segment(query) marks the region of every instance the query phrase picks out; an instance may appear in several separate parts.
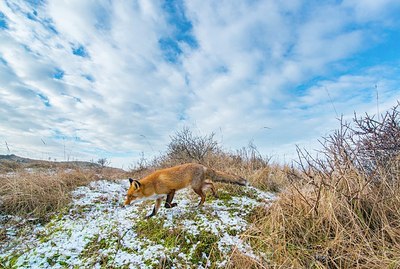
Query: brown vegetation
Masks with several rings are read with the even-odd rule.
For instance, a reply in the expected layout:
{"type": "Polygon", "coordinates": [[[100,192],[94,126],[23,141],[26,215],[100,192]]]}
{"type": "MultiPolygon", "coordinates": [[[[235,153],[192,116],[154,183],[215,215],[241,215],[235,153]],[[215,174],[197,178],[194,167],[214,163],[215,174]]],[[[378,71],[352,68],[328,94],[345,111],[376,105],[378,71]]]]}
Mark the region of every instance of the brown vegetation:
{"type": "Polygon", "coordinates": [[[354,125],[342,122],[340,130],[323,140],[325,158],[315,158],[305,150],[299,150],[299,172],[288,171],[288,178],[291,182],[286,190],[280,194],[279,199],[267,210],[256,212],[253,218],[255,225],[243,236],[259,251],[267,255],[264,266],[272,266],[290,268],[400,268],[400,180],[399,175],[400,159],[400,128],[399,105],[377,120],[372,117],[355,118],[354,125]]]}
{"type": "Polygon", "coordinates": [[[86,169],[71,165],[66,166],[53,164],[52,168],[35,164],[33,169],[31,164],[25,165],[14,163],[12,173],[4,173],[0,175],[0,211],[8,214],[21,215],[21,216],[37,218],[42,221],[47,219],[52,213],[61,209],[67,206],[71,198],[70,191],[79,186],[85,185],[92,181],[102,178],[112,179],[124,176],[122,171],[118,169],[108,168],[86,169]]]}
{"type": "MultiPolygon", "coordinates": [[[[226,267],[231,268],[400,268],[400,119],[399,105],[376,119],[368,115],[360,118],[356,116],[352,123],[340,121],[340,129],[322,140],[322,156],[316,157],[305,150],[298,149],[299,158],[298,163],[291,166],[283,166],[271,163],[270,158],[261,155],[252,143],[236,152],[226,152],[214,139],[214,135],[204,136],[195,135],[186,128],[172,136],[166,154],[151,160],[141,159],[127,175],[116,175],[115,171],[103,170],[100,176],[92,169],[78,169],[68,172],[61,170],[51,175],[45,172],[35,173],[17,173],[12,177],[1,176],[0,195],[2,199],[0,209],[10,213],[31,214],[41,216],[58,209],[68,202],[70,190],[103,176],[108,179],[114,176],[140,178],[154,170],[188,162],[198,162],[215,169],[239,175],[248,179],[253,186],[266,190],[279,191],[279,199],[268,208],[258,208],[250,218],[253,225],[243,235],[243,239],[250,243],[255,251],[262,256],[262,260],[255,260],[234,250],[226,267]]],[[[19,170],[13,163],[6,163],[5,167],[12,171],[19,170]]]]}

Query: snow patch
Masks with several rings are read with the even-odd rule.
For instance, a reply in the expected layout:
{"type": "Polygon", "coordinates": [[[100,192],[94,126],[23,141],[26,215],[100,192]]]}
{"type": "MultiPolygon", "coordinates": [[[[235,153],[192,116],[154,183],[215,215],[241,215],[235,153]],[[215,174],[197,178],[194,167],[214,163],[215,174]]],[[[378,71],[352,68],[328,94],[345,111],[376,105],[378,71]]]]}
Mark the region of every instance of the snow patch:
{"type": "Polygon", "coordinates": [[[259,259],[250,246],[243,242],[239,235],[249,227],[246,217],[256,206],[265,205],[275,197],[252,187],[244,187],[246,192],[252,192],[251,196],[233,196],[227,200],[214,199],[206,202],[202,208],[198,208],[199,197],[188,189],[178,192],[173,199],[179,206],[168,209],[162,207],[152,221],[161,225],[161,230],[149,230],[145,232],[153,232],[165,238],[151,237],[138,233],[137,226],[144,222],[143,217],[151,212],[155,202],[145,202],[125,207],[122,206],[129,185],[126,180],[116,181],[99,180],[78,188],[72,192],[73,200],[68,214],[56,217],[44,226],[34,225],[31,231],[19,237],[19,228],[2,226],[2,220],[12,217],[0,216],[0,229],[5,229],[8,237],[7,244],[0,247],[0,260],[7,266],[15,268],[63,268],[68,267],[91,268],[118,267],[137,268],[149,268],[158,267],[162,261],[172,268],[209,267],[214,263],[216,267],[223,267],[232,250],[235,249],[252,258],[259,259]],[[222,261],[210,261],[207,246],[202,240],[215,240],[215,245],[221,253],[222,261]]]}

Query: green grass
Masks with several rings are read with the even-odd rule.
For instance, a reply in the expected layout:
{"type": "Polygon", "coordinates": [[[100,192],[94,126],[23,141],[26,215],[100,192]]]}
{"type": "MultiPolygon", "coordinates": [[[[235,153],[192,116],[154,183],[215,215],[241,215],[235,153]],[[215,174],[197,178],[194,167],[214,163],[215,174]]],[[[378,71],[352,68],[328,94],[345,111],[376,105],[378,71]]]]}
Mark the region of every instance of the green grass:
{"type": "MultiPolygon", "coordinates": [[[[165,259],[165,263],[166,265],[170,264],[173,259],[181,259],[177,254],[182,253],[187,257],[187,261],[193,264],[204,265],[207,261],[206,257],[213,256],[209,259],[212,261],[212,268],[216,266],[216,263],[222,259],[222,255],[216,245],[220,238],[220,237],[204,229],[200,229],[199,234],[194,235],[184,229],[177,219],[175,227],[164,227],[164,220],[161,218],[153,217],[155,218],[138,220],[134,225],[133,229],[140,238],[149,240],[155,244],[162,244],[166,249],[171,251],[169,258],[165,259]]],[[[190,219],[195,221],[199,221],[198,212],[194,211],[182,216],[182,219],[190,219]]],[[[229,234],[236,234],[237,232],[233,230],[230,230],[229,234]]],[[[209,218],[216,218],[210,214],[206,217],[209,218]]]]}

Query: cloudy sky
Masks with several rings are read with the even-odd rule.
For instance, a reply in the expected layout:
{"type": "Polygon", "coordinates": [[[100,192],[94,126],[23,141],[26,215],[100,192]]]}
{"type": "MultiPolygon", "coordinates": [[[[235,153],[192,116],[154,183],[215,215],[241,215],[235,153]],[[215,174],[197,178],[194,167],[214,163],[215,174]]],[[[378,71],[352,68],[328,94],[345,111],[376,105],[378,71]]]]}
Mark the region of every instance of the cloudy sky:
{"type": "Polygon", "coordinates": [[[89,160],[104,157],[109,158],[114,166],[127,168],[136,162],[142,151],[147,158],[165,151],[171,135],[186,125],[201,135],[216,132],[216,137],[228,151],[237,149],[253,141],[262,153],[287,162],[293,155],[296,145],[309,148],[318,147],[317,139],[338,128],[338,116],[351,117],[354,112],[375,114],[395,105],[400,98],[400,2],[396,0],[342,0],[320,1],[298,0],[207,1],[203,0],[173,1],[128,0],[122,1],[100,0],[51,0],[1,0],[0,5],[0,154],[17,154],[25,157],[64,160],[89,160]]]}

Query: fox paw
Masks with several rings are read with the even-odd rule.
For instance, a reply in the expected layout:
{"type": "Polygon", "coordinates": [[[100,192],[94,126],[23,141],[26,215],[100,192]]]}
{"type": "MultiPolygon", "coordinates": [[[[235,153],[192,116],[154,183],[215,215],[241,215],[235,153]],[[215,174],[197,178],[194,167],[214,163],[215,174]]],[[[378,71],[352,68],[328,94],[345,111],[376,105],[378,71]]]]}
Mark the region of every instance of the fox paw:
{"type": "Polygon", "coordinates": [[[167,208],[172,208],[178,205],[176,204],[178,203],[173,203],[169,204],[171,203],[166,203],[165,206],[167,208]]]}

